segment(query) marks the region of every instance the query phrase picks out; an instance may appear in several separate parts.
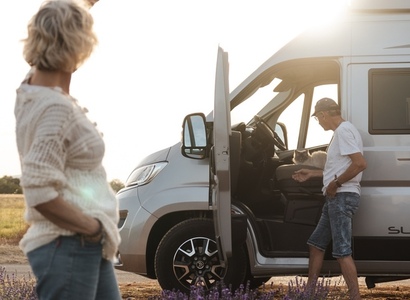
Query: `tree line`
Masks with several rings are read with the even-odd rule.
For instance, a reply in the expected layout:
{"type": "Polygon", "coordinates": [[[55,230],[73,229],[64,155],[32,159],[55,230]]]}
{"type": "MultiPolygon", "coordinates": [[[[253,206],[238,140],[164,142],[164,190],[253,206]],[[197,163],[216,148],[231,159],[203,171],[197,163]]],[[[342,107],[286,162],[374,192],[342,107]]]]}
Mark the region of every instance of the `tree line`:
{"type": "MultiPolygon", "coordinates": [[[[20,185],[20,180],[21,179],[10,176],[3,176],[0,180],[0,194],[22,194],[22,189],[20,185]]],[[[116,179],[113,180],[109,182],[112,188],[115,192],[117,192],[124,187],[124,185],[120,180],[116,179]]]]}

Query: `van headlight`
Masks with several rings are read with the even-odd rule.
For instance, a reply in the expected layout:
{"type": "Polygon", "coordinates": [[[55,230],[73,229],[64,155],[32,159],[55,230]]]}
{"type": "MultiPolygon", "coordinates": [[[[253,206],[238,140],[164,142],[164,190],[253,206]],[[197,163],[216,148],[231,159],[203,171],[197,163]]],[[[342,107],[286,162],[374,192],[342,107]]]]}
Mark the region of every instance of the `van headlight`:
{"type": "Polygon", "coordinates": [[[138,186],[147,184],[153,180],[159,173],[168,163],[169,162],[159,162],[157,163],[156,163],[140,167],[134,170],[130,175],[127,180],[125,184],[125,187],[134,186],[134,185],[138,185],[138,186]]]}

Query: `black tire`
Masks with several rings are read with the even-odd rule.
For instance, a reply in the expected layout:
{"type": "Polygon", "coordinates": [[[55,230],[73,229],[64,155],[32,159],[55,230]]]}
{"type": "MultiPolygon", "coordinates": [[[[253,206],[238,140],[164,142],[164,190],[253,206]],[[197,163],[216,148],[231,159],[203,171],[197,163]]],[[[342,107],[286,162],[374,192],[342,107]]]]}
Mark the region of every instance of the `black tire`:
{"type": "Polygon", "coordinates": [[[234,291],[242,283],[246,284],[247,257],[244,245],[233,250],[232,261],[229,263],[225,278],[222,277],[226,270],[221,266],[215,241],[214,226],[211,219],[197,218],[183,221],[170,229],[162,239],[157,249],[155,257],[155,270],[158,281],[162,289],[167,290],[178,290],[189,295],[191,285],[202,285],[205,291],[209,290],[215,286],[218,282],[223,280],[224,284],[228,286],[231,285],[234,291]]]}

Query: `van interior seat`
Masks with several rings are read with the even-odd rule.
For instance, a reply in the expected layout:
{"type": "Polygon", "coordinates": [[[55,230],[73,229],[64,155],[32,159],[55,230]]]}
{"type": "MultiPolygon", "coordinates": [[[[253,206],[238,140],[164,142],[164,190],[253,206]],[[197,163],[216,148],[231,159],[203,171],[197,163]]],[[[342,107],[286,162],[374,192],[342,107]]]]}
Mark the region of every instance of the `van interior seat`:
{"type": "Polygon", "coordinates": [[[276,178],[280,191],[285,194],[293,193],[322,194],[322,188],[323,184],[322,177],[312,178],[304,182],[295,181],[292,177],[295,171],[302,169],[319,169],[312,166],[307,165],[291,164],[280,165],[276,170],[276,178]]]}
{"type": "Polygon", "coordinates": [[[311,225],[317,224],[321,213],[321,208],[325,200],[322,191],[322,177],[312,178],[304,182],[295,181],[292,177],[294,172],[303,168],[312,169],[319,169],[311,166],[303,165],[288,164],[279,166],[276,170],[276,178],[279,189],[284,196],[285,202],[284,222],[311,225]]]}

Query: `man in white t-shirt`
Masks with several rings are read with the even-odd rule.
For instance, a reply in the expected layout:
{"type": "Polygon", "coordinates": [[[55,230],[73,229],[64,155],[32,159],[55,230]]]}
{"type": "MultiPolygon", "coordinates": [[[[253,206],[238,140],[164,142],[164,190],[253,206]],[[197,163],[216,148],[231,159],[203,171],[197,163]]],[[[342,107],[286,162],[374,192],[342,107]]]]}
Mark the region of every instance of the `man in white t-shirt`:
{"type": "Polygon", "coordinates": [[[361,137],[357,129],[349,122],[342,119],[339,105],[333,100],[329,98],[323,98],[317,102],[313,116],[325,130],[333,130],[334,134],[327,150],[327,160],[323,170],[302,169],[294,173],[293,179],[297,181],[302,182],[314,177],[323,177],[323,193],[326,198],[321,217],[316,228],[308,240],[310,254],[309,261],[309,271],[308,286],[315,284],[320,274],[326,248],[332,239],[333,247],[332,256],[336,258],[340,265],[343,276],[349,288],[350,299],[360,299],[356,267],[352,255],[351,243],[352,233],[352,218],[359,205],[360,195],[360,183],[363,171],[367,165],[363,155],[363,146],[361,137]]]}

